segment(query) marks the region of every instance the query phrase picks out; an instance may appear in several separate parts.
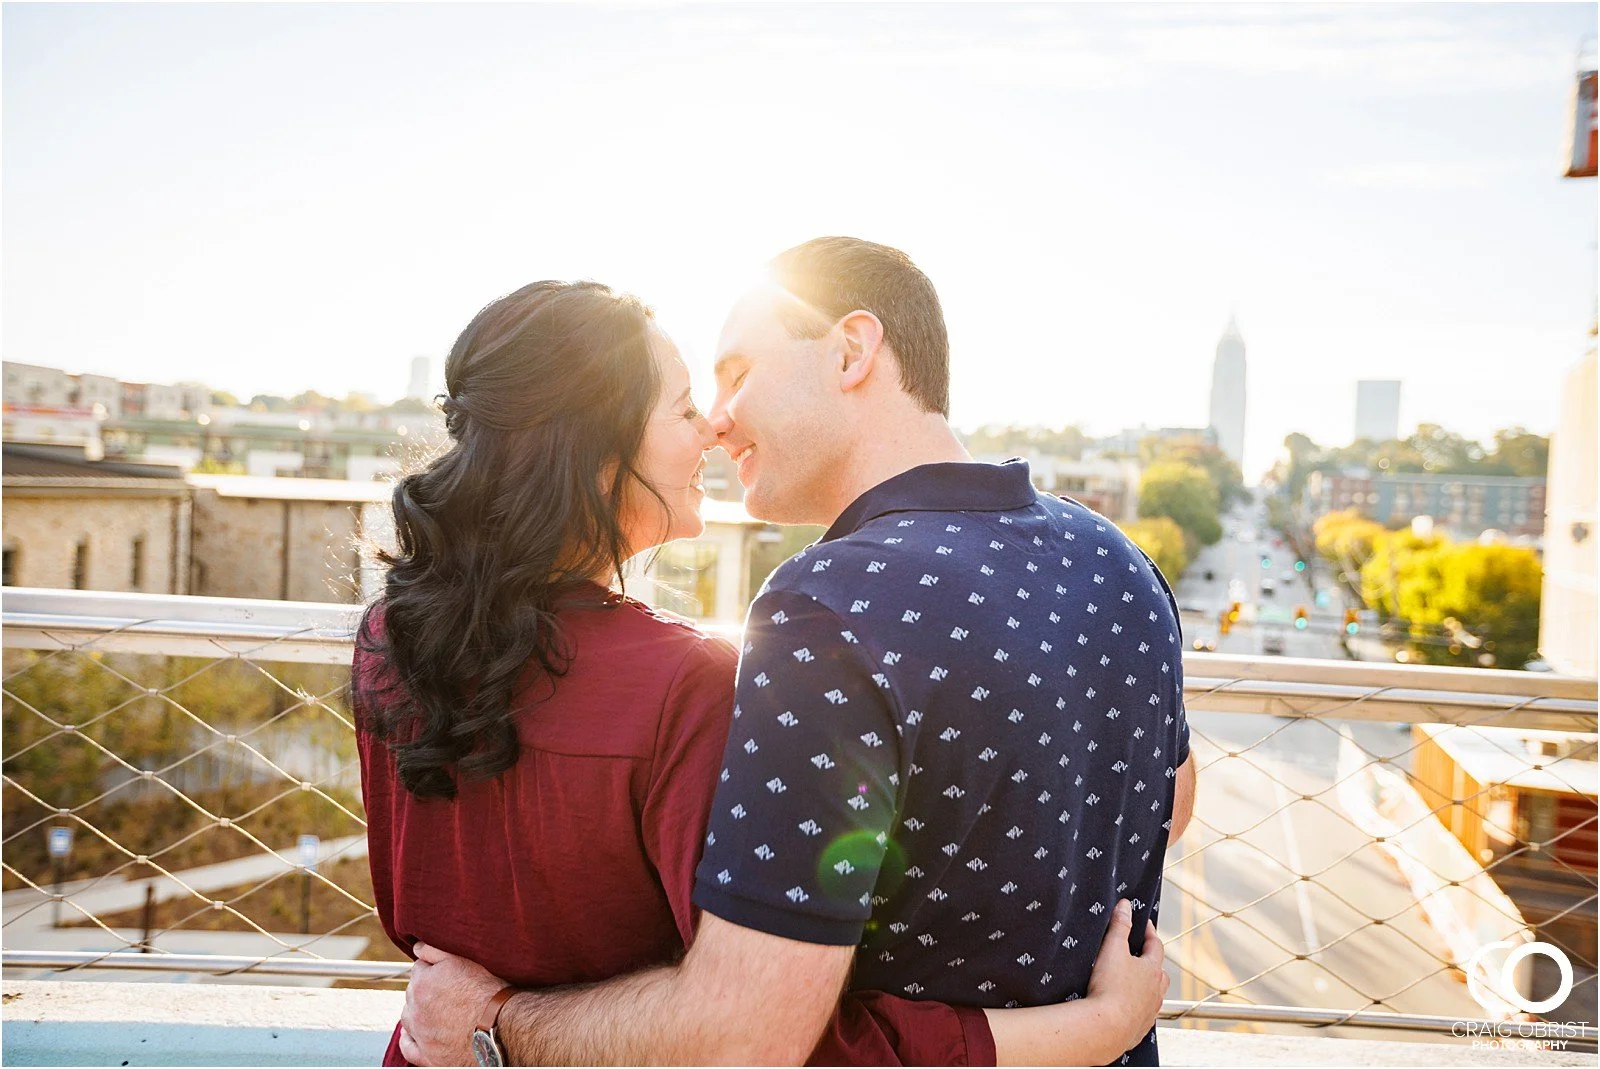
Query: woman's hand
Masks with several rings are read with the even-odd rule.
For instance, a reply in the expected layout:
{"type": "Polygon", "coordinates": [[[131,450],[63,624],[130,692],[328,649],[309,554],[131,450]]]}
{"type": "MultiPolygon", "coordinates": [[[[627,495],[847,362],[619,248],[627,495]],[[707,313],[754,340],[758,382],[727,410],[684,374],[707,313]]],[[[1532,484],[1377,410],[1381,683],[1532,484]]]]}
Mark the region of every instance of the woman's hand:
{"type": "Polygon", "coordinates": [[[1082,1001],[1094,1009],[1104,1023],[1108,1040],[1115,1049],[1114,1057],[1138,1044],[1154,1024],[1170,981],[1164,969],[1164,947],[1153,925],[1147,922],[1141,953],[1135,957],[1128,949],[1132,923],[1132,905],[1126,900],[1120,900],[1116,906],[1089,980],[1087,997],[1082,1001]]]}
{"type": "Polygon", "coordinates": [[[998,1065],[1107,1065],[1141,1042],[1153,1025],[1170,981],[1163,968],[1164,950],[1152,924],[1147,926],[1141,955],[1129,953],[1132,918],[1132,905],[1125,900],[1117,902],[1090,977],[1087,997],[1053,1005],[984,1011],[994,1037],[998,1065]]]}

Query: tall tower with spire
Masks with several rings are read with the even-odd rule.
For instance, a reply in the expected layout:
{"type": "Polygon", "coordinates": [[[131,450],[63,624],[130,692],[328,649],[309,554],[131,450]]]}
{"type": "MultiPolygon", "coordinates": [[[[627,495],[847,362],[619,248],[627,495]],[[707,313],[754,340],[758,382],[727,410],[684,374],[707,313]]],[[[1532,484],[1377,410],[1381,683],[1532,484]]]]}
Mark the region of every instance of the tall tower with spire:
{"type": "Polygon", "coordinates": [[[1209,410],[1209,425],[1215,432],[1219,446],[1242,470],[1246,411],[1246,348],[1235,317],[1230,317],[1227,328],[1217,345],[1212,377],[1209,410]]]}

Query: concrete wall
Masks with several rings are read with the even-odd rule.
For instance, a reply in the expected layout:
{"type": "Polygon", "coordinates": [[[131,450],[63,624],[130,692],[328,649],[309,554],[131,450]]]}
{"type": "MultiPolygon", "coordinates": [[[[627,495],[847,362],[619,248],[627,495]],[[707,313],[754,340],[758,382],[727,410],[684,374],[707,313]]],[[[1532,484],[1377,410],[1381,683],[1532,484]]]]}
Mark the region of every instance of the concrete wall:
{"type": "Polygon", "coordinates": [[[1568,374],[1563,385],[1561,414],[1551,445],[1544,547],[1544,581],[1541,605],[1540,651],[1557,671],[1589,677],[1597,675],[1597,626],[1600,604],[1597,600],[1597,550],[1600,546],[1600,532],[1597,528],[1597,457],[1596,396],[1600,386],[1596,352],[1591,350],[1568,374]]]}
{"type": "Polygon", "coordinates": [[[224,497],[209,489],[195,491],[192,594],[210,596],[352,603],[357,600],[356,579],[360,567],[354,544],[358,529],[359,504],[224,497]]]}
{"type": "Polygon", "coordinates": [[[184,593],[182,567],[174,568],[174,550],[182,562],[188,525],[187,502],[183,496],[32,496],[22,488],[8,487],[4,499],[4,547],[14,552],[15,585],[72,589],[76,546],[87,543],[86,589],[173,594],[184,593]],[[143,538],[143,563],[139,586],[133,586],[134,539],[143,538]]]}

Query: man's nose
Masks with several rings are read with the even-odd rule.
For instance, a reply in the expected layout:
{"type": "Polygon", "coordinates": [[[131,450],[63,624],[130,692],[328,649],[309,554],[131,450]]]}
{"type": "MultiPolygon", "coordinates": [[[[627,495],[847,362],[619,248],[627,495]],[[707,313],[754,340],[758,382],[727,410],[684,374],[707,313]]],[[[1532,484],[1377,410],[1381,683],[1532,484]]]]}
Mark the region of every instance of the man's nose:
{"type": "Polygon", "coordinates": [[[715,399],[710,411],[707,416],[707,424],[718,445],[732,431],[733,422],[729,409],[729,399],[720,395],[715,399]]]}

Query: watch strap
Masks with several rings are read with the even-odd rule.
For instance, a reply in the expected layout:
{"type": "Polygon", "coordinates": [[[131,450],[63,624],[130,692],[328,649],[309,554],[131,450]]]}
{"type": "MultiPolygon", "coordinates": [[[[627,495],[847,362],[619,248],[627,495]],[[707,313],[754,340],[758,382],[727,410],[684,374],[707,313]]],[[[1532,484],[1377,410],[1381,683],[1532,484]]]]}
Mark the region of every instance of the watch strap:
{"type": "Polygon", "coordinates": [[[513,985],[507,985],[501,989],[490,999],[481,1013],[477,1027],[481,1031],[492,1033],[496,1027],[500,1013],[504,1005],[519,989],[513,985]]]}

